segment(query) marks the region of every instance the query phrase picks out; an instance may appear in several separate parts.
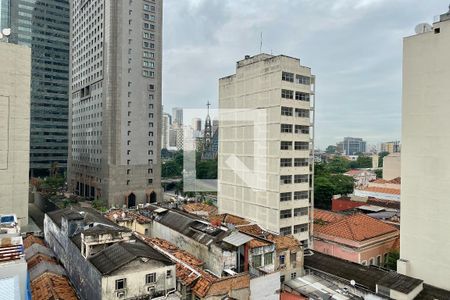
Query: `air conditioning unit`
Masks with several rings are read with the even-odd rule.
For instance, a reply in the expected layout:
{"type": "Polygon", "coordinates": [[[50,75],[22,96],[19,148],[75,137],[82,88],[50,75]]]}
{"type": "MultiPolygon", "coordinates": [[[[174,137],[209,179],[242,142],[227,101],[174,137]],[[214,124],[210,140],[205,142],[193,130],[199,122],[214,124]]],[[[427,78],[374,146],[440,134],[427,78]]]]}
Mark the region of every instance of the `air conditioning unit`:
{"type": "Polygon", "coordinates": [[[116,297],[119,298],[124,298],[125,296],[125,291],[119,291],[117,292],[116,293],[116,297]]]}
{"type": "Polygon", "coordinates": [[[154,286],[151,286],[147,287],[147,292],[151,295],[153,295],[155,292],[155,287],[154,286]]]}

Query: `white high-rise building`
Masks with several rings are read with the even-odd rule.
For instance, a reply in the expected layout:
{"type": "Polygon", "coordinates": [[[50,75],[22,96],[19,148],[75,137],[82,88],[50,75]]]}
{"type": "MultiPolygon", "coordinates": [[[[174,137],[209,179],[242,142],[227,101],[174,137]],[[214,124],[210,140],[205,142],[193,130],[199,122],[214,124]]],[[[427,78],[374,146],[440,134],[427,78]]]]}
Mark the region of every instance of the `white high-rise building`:
{"type": "Polygon", "coordinates": [[[0,215],[15,213],[22,227],[28,223],[29,165],[30,123],[30,92],[31,70],[31,50],[25,46],[21,46],[0,42],[0,161],[0,215]]]}
{"type": "Polygon", "coordinates": [[[168,149],[169,147],[169,139],[171,123],[171,117],[169,114],[165,113],[163,113],[162,120],[162,136],[161,134],[162,139],[162,143],[161,147],[164,149],[168,149]]]}
{"type": "Polygon", "coordinates": [[[450,73],[450,11],[440,16],[440,20],[431,25],[421,25],[416,28],[417,34],[404,38],[403,61],[403,108],[401,168],[402,191],[400,259],[397,265],[398,272],[422,279],[427,283],[450,291],[450,258],[449,254],[450,244],[450,139],[450,95],[449,91],[450,73]]]}
{"type": "Polygon", "coordinates": [[[139,0],[127,1],[105,0],[73,0],[71,4],[71,52],[70,133],[68,173],[68,184],[70,190],[86,198],[107,200],[109,205],[133,207],[140,203],[155,202],[161,197],[160,170],[161,130],[161,75],[162,53],[162,0],[139,0]]]}
{"type": "Polygon", "coordinates": [[[218,176],[219,184],[218,203],[220,213],[230,213],[250,219],[267,229],[285,235],[292,234],[305,245],[309,244],[312,230],[313,182],[313,161],[312,157],[313,141],[313,111],[315,78],[310,68],[301,66],[299,59],[282,55],[276,56],[265,54],[260,54],[252,57],[248,56],[237,63],[236,74],[219,79],[219,147],[218,176]],[[225,119],[228,109],[249,110],[248,118],[258,110],[264,110],[266,115],[265,121],[258,120],[259,126],[266,129],[265,145],[260,146],[268,151],[257,158],[254,153],[259,151],[254,144],[260,137],[255,136],[253,123],[225,119]],[[250,171],[259,163],[267,166],[266,170],[252,176],[258,181],[263,179],[266,183],[264,188],[254,190],[238,174],[244,169],[237,170],[229,162],[230,157],[238,158],[250,171]]]}

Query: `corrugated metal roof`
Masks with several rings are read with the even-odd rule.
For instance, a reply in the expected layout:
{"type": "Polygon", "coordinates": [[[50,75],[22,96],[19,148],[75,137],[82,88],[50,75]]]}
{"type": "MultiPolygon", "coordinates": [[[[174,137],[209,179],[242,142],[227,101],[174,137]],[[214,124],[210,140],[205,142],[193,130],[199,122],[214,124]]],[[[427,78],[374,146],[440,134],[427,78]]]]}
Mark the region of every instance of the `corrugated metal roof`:
{"type": "Polygon", "coordinates": [[[234,246],[238,247],[254,239],[254,238],[239,232],[235,232],[231,234],[223,239],[223,241],[234,246]]]}

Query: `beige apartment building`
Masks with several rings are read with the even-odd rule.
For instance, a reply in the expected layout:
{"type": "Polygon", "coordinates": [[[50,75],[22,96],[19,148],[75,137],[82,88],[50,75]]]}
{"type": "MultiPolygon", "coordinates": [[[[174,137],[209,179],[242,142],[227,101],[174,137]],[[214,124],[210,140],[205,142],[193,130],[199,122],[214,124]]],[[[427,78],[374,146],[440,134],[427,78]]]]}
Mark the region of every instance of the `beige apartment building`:
{"type": "Polygon", "coordinates": [[[440,16],[440,20],[431,25],[417,26],[417,34],[404,39],[403,60],[403,105],[401,181],[402,206],[400,256],[398,263],[398,271],[406,275],[422,279],[427,283],[450,291],[450,217],[450,159],[448,154],[450,150],[450,95],[449,91],[450,73],[450,11],[440,16]]]}
{"type": "Polygon", "coordinates": [[[29,154],[30,132],[30,89],[31,67],[31,50],[27,47],[1,42],[0,43],[0,162],[0,214],[16,214],[20,224],[24,225],[28,224],[29,154]]]}
{"type": "Polygon", "coordinates": [[[219,134],[220,138],[219,145],[218,177],[219,183],[218,201],[219,213],[229,213],[250,219],[267,230],[286,235],[292,234],[305,245],[310,245],[312,224],[311,209],[313,205],[313,130],[314,92],[315,78],[310,68],[302,66],[299,59],[281,55],[260,54],[252,57],[248,56],[237,63],[236,74],[219,79],[219,134]],[[237,109],[241,113],[232,113],[237,109]]]}

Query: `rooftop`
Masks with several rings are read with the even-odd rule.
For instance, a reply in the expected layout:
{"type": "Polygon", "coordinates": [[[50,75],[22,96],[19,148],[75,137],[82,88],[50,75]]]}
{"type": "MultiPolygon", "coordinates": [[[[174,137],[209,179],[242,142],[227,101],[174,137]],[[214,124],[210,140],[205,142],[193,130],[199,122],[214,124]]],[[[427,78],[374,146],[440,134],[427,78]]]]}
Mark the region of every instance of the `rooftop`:
{"type": "Polygon", "coordinates": [[[189,213],[198,214],[205,214],[205,216],[209,216],[216,215],[218,211],[217,207],[204,203],[190,203],[182,206],[182,209],[189,213]]]}
{"type": "Polygon", "coordinates": [[[70,220],[84,220],[85,224],[97,223],[101,223],[112,226],[117,227],[116,223],[113,222],[107,219],[102,215],[94,209],[90,208],[82,207],[71,207],[67,208],[54,211],[47,213],[47,214],[53,221],[57,226],[61,227],[61,221],[63,216],[70,220]]]}
{"type": "Polygon", "coordinates": [[[355,280],[357,288],[363,288],[374,293],[376,292],[376,285],[382,282],[384,286],[394,288],[399,291],[408,293],[424,281],[400,274],[393,271],[388,271],[372,266],[365,266],[320,253],[314,252],[314,255],[305,255],[304,260],[305,269],[309,269],[313,270],[336,277],[336,279],[343,281],[349,284],[351,280],[355,280]]]}
{"type": "Polygon", "coordinates": [[[340,220],[323,226],[314,227],[314,235],[324,235],[336,237],[359,242],[367,240],[390,233],[398,232],[397,228],[381,221],[360,213],[358,213],[353,215],[347,216],[340,220]]]}
{"type": "Polygon", "coordinates": [[[108,275],[129,263],[138,258],[145,258],[161,262],[169,266],[171,263],[170,259],[146,244],[139,241],[134,242],[124,242],[116,243],[106,248],[89,258],[88,259],[101,274],[108,275]]]}
{"type": "Polygon", "coordinates": [[[400,189],[389,188],[379,187],[367,187],[365,188],[360,190],[362,191],[380,193],[385,194],[400,195],[400,189]]]}
{"type": "Polygon", "coordinates": [[[111,221],[116,222],[123,222],[128,221],[135,220],[140,224],[146,224],[151,223],[151,219],[136,212],[130,210],[114,209],[106,213],[104,216],[111,221]]]}

